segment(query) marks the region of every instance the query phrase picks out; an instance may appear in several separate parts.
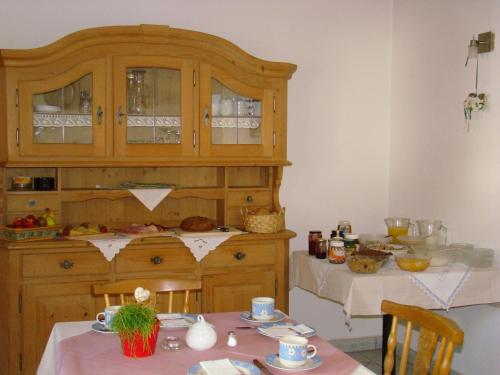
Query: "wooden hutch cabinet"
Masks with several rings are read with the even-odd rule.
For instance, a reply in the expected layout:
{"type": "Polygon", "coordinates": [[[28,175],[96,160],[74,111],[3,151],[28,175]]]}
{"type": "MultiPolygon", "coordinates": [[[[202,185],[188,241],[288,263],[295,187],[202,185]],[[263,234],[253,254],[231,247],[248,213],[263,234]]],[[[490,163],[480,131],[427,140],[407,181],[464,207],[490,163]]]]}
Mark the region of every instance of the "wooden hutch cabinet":
{"type": "MultiPolygon", "coordinates": [[[[46,207],[51,208],[60,224],[99,223],[110,227],[153,222],[176,227],[184,217],[196,215],[210,217],[220,225],[242,226],[241,209],[263,207],[276,210],[281,208],[279,198],[283,167],[290,164],[286,158],[286,105],[287,83],[297,67],[291,64],[264,61],[251,56],[229,42],[208,34],[154,25],[94,28],[77,32],[47,46],[30,50],[0,50],[0,224],[10,224],[14,218],[29,214],[40,215],[46,207]],[[151,212],[119,185],[128,181],[147,183],[159,182],[173,184],[176,188],[151,212]],[[12,177],[19,176],[54,177],[54,190],[12,190],[12,177]]],[[[288,311],[288,258],[289,240],[295,233],[286,230],[275,234],[244,234],[232,237],[198,262],[180,240],[171,237],[139,239],[133,241],[108,262],[99,250],[84,241],[48,240],[25,242],[0,241],[0,295],[3,305],[0,315],[0,374],[34,374],[53,324],[60,321],[91,320],[104,306],[103,299],[90,294],[93,283],[132,278],[161,277],[200,277],[203,289],[192,300],[191,310],[201,312],[236,311],[250,308],[250,298],[260,295],[275,296],[278,308],[288,311]]]]}

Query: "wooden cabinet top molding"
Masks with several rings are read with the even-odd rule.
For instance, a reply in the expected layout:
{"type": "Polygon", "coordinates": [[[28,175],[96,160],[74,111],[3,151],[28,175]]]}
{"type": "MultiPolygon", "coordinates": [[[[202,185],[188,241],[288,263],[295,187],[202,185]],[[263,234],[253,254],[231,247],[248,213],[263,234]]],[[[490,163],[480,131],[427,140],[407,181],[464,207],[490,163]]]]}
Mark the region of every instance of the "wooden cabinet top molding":
{"type": "Polygon", "coordinates": [[[165,52],[183,57],[195,57],[203,61],[219,61],[225,65],[229,64],[249,73],[271,78],[290,78],[297,68],[295,64],[266,61],[256,58],[225,39],[201,32],[179,29],[161,25],[139,25],[137,26],[117,26],[101,27],[82,30],[68,35],[48,45],[39,48],[18,50],[14,49],[5,49],[0,51],[1,58],[0,66],[13,67],[35,67],[49,64],[77,52],[81,54],[83,50],[91,55],[97,51],[102,51],[106,54],[115,55],[130,53],[130,49],[124,48],[125,44],[131,46],[136,45],[156,47],[156,53],[161,54],[165,52]]]}

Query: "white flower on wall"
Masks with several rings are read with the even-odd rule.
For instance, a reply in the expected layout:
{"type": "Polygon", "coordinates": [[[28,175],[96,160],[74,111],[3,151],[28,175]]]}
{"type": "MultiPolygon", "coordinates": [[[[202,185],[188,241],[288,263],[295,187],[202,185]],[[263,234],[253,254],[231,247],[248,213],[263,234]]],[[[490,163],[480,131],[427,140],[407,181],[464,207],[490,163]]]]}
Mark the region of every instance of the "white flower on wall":
{"type": "Polygon", "coordinates": [[[486,95],[483,93],[478,94],[474,93],[470,93],[464,101],[464,114],[467,124],[466,128],[468,132],[470,125],[470,121],[472,118],[472,112],[476,112],[480,111],[485,108],[486,102],[486,95]]]}

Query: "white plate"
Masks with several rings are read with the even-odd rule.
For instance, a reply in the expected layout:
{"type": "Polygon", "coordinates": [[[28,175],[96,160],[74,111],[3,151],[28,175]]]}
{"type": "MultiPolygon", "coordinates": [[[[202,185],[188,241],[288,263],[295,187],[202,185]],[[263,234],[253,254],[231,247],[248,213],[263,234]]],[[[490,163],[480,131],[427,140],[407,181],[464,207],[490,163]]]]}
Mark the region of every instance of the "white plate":
{"type": "Polygon", "coordinates": [[[96,332],[103,334],[116,334],[119,332],[111,331],[102,324],[95,322],[96,323],[92,324],[91,329],[96,332]]]}
{"type": "Polygon", "coordinates": [[[240,315],[240,319],[250,322],[255,323],[270,323],[279,322],[283,320],[288,316],[279,310],[275,310],[273,318],[266,320],[259,320],[252,318],[251,317],[251,313],[247,311],[241,313],[240,315]]]}
{"type": "Polygon", "coordinates": [[[302,371],[311,370],[316,368],[322,365],[322,361],[321,357],[317,355],[311,358],[306,360],[305,364],[299,367],[293,368],[283,366],[279,360],[279,357],[275,354],[271,354],[264,359],[268,365],[277,369],[289,371],[302,371]]]}
{"type": "Polygon", "coordinates": [[[160,321],[160,328],[172,329],[183,328],[188,328],[196,321],[197,315],[193,314],[175,313],[169,314],[157,314],[157,317],[160,321]]]}
{"type": "Polygon", "coordinates": [[[35,112],[59,112],[61,111],[61,107],[52,105],[47,105],[43,104],[41,105],[35,105],[34,108],[35,112]]]}
{"type": "Polygon", "coordinates": [[[298,324],[287,322],[278,322],[274,323],[266,323],[258,327],[257,330],[262,335],[275,338],[279,338],[288,335],[300,335],[306,337],[311,337],[316,335],[316,331],[312,327],[306,326],[313,331],[302,334],[292,328],[298,324]]]}
{"type": "MultiPolygon", "coordinates": [[[[237,360],[230,360],[233,365],[244,374],[247,375],[258,375],[260,374],[260,370],[255,366],[251,363],[237,360]]],[[[187,374],[190,375],[206,375],[206,372],[202,369],[200,364],[196,364],[189,368],[187,374]]]]}

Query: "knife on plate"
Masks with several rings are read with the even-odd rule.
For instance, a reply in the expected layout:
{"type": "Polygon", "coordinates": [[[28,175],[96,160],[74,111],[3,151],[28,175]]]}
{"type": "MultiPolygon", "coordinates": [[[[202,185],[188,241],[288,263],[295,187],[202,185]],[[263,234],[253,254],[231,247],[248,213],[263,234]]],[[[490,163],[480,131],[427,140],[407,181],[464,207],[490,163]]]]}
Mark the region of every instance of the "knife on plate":
{"type": "Polygon", "coordinates": [[[267,369],[259,360],[255,359],[254,358],[253,363],[263,374],[268,375],[273,375],[272,372],[267,369]]]}

